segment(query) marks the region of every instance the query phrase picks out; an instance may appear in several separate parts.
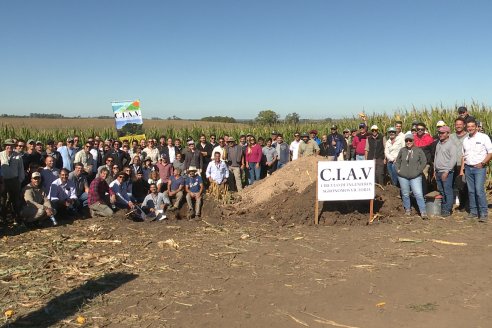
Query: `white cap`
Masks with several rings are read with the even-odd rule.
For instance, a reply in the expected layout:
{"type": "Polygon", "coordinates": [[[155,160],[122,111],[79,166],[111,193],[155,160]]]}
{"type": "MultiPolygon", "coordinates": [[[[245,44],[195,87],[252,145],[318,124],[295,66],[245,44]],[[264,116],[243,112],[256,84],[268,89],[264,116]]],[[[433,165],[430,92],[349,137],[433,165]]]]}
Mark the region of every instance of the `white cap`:
{"type": "Polygon", "coordinates": [[[371,130],[379,130],[378,126],[376,125],[372,125],[371,128],[371,130]]]}

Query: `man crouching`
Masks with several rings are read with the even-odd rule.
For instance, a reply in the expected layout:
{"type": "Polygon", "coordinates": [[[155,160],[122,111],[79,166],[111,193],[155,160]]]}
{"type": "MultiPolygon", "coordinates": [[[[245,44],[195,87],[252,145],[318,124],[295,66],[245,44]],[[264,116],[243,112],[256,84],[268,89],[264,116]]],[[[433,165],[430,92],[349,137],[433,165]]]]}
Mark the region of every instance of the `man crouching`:
{"type": "Polygon", "coordinates": [[[35,225],[49,218],[54,226],[58,224],[54,216],[56,211],[52,207],[51,203],[45,193],[41,188],[41,174],[35,171],[32,175],[30,184],[27,185],[24,190],[24,199],[26,203],[21,212],[21,216],[25,219],[26,226],[35,225]]]}

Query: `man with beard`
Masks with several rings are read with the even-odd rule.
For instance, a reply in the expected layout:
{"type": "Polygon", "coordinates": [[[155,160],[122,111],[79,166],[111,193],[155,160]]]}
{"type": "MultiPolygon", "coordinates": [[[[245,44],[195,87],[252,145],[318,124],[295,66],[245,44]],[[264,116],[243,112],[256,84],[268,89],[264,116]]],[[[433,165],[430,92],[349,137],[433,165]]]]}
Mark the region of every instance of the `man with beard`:
{"type": "Polygon", "coordinates": [[[298,157],[300,157],[315,156],[319,154],[320,150],[318,143],[313,139],[310,139],[308,134],[304,132],[301,136],[301,141],[299,145],[298,152],[298,157]]]}
{"type": "Polygon", "coordinates": [[[468,192],[466,183],[464,180],[464,176],[458,174],[462,169],[461,165],[462,161],[462,154],[461,150],[463,145],[463,141],[467,134],[465,127],[465,122],[463,118],[459,117],[455,120],[454,126],[455,132],[450,135],[450,140],[454,142],[459,150],[457,158],[456,165],[454,169],[454,180],[453,184],[455,193],[458,198],[459,204],[458,211],[466,210],[468,203],[468,192]]]}

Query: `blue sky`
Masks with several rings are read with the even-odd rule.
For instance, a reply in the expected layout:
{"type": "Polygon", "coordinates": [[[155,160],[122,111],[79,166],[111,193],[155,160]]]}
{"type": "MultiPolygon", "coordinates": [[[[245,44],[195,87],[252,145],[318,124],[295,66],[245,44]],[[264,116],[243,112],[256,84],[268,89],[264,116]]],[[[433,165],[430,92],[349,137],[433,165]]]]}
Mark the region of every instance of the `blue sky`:
{"type": "Polygon", "coordinates": [[[213,115],[225,115],[240,118],[254,118],[260,110],[272,109],[282,116],[295,111],[303,118],[348,117],[363,110],[369,113],[443,104],[449,106],[477,101],[491,106],[492,1],[348,0],[258,1],[254,0],[146,1],[40,1],[6,0],[0,2],[0,81],[1,113],[58,113],[70,116],[112,115],[111,101],[140,99],[143,116],[195,118],[213,115]]]}

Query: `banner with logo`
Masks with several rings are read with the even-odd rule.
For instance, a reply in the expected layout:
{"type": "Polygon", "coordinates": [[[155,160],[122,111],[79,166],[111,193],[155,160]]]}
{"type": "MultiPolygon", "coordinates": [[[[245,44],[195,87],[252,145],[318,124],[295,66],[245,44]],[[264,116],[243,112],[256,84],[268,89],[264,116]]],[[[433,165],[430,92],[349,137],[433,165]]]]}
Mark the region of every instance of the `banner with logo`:
{"type": "Polygon", "coordinates": [[[127,139],[131,141],[137,139],[135,140],[145,139],[145,136],[143,128],[143,119],[140,107],[140,103],[139,99],[134,101],[112,102],[112,108],[115,119],[116,128],[119,140],[127,139]]]}
{"type": "Polygon", "coordinates": [[[358,200],[370,200],[375,198],[375,164],[373,160],[362,160],[360,161],[318,161],[318,167],[317,188],[318,201],[358,200]]]}

